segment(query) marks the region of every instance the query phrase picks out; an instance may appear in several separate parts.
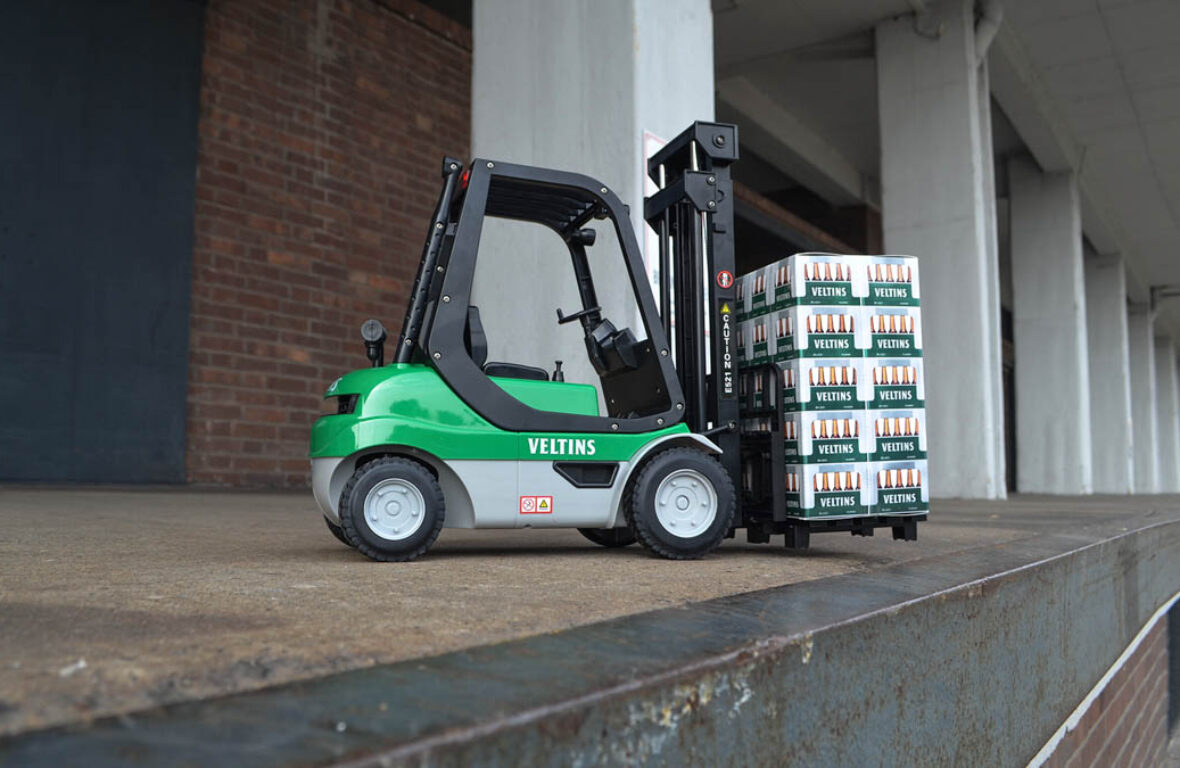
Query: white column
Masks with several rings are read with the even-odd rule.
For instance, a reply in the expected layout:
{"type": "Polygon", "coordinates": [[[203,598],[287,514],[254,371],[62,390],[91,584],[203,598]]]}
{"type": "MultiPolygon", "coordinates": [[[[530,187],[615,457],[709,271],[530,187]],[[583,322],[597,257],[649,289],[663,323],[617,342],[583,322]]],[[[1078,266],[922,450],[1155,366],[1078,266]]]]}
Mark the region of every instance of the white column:
{"type": "Polygon", "coordinates": [[[1128,310],[1129,368],[1131,393],[1134,442],[1134,485],[1136,493],[1156,493],[1160,491],[1159,474],[1159,447],[1156,411],[1156,378],[1154,344],[1153,315],[1147,305],[1132,305],[1128,310]]]}
{"type": "MultiPolygon", "coordinates": [[[[665,139],[673,138],[695,120],[712,120],[714,104],[712,12],[708,0],[672,0],[658,3],[636,0],[602,3],[591,0],[481,0],[473,4],[472,148],[474,156],[575,171],[595,177],[628,203],[639,241],[643,243],[643,132],[648,130],[665,139]]],[[[570,381],[598,382],[587,363],[579,325],[556,326],[554,307],[576,310],[577,294],[565,246],[551,233],[492,221],[484,230],[473,301],[480,305],[489,344],[489,358],[552,365],[552,359],[565,357],[570,381]]],[[[590,251],[591,269],[605,314],[620,326],[634,324],[634,312],[617,297],[630,294],[612,234],[598,221],[598,242],[590,251]]]]}
{"type": "Polygon", "coordinates": [[[992,191],[989,99],[981,97],[986,64],[976,55],[974,35],[974,3],[970,0],[950,0],[930,5],[931,17],[922,23],[942,31],[939,35],[921,34],[910,15],[882,23],[876,29],[883,223],[886,250],[893,253],[910,254],[921,258],[931,485],[940,496],[1001,499],[1006,493],[1003,451],[1002,398],[997,261],[995,257],[995,197],[992,191]]]}
{"type": "Polygon", "coordinates": [[[1044,174],[1028,156],[1009,160],[1009,185],[1016,387],[1017,485],[1022,492],[1081,494],[1093,492],[1089,377],[1084,274],[1079,196],[1072,174],[1044,174]]]}
{"type": "Polygon", "coordinates": [[[1088,343],[1092,443],[1093,489],[1097,493],[1130,494],[1134,487],[1134,443],[1125,270],[1121,257],[1088,255],[1085,262],[1086,328],[1088,343]]]}
{"type": "Polygon", "coordinates": [[[1160,492],[1169,493],[1180,493],[1180,384],[1178,380],[1177,363],[1174,344],[1170,337],[1155,337],[1155,359],[1159,470],[1160,492]]]}

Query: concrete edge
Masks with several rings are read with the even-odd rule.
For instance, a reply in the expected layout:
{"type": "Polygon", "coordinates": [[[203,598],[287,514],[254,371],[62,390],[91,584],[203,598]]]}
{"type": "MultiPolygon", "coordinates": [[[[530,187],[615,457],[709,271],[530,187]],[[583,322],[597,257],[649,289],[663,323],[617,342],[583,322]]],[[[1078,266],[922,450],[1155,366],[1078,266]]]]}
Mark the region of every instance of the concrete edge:
{"type": "Polygon", "coordinates": [[[1085,531],[1041,536],[900,565],[616,619],[567,631],[205,701],[175,705],[83,726],[23,734],[0,742],[0,764],[98,766],[141,762],[162,765],[462,765],[476,759],[484,765],[589,765],[628,762],[676,765],[762,762],[857,763],[869,756],[902,755],[915,764],[1026,762],[1047,741],[1154,612],[1180,588],[1180,521],[1170,520],[1123,532],[1124,521],[1085,531]]]}

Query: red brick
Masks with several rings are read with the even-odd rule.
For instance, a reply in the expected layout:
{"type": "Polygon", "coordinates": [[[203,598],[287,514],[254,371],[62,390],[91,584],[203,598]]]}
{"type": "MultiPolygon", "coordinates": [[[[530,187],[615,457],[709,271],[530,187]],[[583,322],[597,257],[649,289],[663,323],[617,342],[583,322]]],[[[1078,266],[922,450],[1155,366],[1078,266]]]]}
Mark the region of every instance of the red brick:
{"type": "Polygon", "coordinates": [[[365,364],[356,330],[367,316],[377,316],[396,330],[438,188],[437,167],[442,154],[465,156],[469,144],[471,32],[413,0],[354,0],[320,14],[313,0],[211,0],[207,9],[199,133],[190,347],[188,442],[188,477],[194,483],[239,486],[295,487],[307,485],[307,429],[320,412],[323,388],[341,372],[365,364]]]}

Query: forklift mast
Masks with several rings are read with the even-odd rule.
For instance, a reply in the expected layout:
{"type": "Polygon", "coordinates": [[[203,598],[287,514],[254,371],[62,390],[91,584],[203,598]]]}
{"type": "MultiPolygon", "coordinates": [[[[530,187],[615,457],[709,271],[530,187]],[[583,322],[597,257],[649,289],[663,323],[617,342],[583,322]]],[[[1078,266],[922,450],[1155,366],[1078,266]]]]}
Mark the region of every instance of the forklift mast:
{"type": "MultiPolygon", "coordinates": [[[[663,329],[672,347],[676,371],[685,399],[685,421],[692,431],[711,437],[723,451],[720,460],[737,488],[741,488],[741,450],[739,426],[734,235],[734,205],[730,167],[738,158],[737,126],[696,121],[648,160],[647,173],[659,190],[645,200],[644,218],[658,235],[658,276],[659,310],[663,329]]],[[[734,525],[741,528],[743,521],[740,496],[734,525]]]]}

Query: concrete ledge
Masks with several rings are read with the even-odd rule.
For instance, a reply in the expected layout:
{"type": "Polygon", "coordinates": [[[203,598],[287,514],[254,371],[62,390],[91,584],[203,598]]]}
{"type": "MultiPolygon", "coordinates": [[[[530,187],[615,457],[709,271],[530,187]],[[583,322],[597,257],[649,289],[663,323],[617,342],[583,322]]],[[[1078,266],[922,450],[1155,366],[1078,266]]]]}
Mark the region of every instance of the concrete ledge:
{"type": "Polygon", "coordinates": [[[1036,537],[921,561],[632,616],[533,638],[342,674],[253,693],[162,708],[80,727],[29,733],[0,742],[0,764],[23,765],[382,765],[588,765],[642,761],[664,764],[856,764],[893,754],[918,765],[1023,763],[1035,754],[1156,609],[1180,589],[1180,520],[1144,521],[1140,518],[1036,537]]]}

